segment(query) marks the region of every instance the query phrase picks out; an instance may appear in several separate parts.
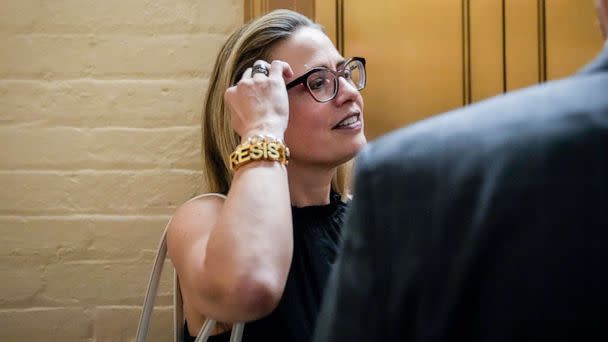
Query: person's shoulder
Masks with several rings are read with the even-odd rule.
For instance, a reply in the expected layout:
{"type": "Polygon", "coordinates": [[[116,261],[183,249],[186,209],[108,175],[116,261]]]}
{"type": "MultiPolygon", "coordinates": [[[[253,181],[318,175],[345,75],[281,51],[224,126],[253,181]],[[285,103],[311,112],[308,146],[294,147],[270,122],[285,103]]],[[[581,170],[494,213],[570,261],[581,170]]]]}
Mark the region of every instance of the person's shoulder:
{"type": "Polygon", "coordinates": [[[554,81],[498,96],[409,125],[380,137],[373,141],[361,152],[357,162],[360,169],[376,172],[391,172],[386,170],[401,169],[411,162],[422,163],[427,162],[436,163],[438,157],[444,160],[447,153],[453,156],[468,156],[485,152],[489,154],[503,150],[511,150],[514,145],[533,144],[541,141],[540,137],[567,133],[575,127],[580,131],[580,122],[591,122],[586,117],[608,112],[608,97],[604,94],[608,86],[608,74],[604,73],[578,75],[560,80],[554,81]]]}
{"type": "Polygon", "coordinates": [[[196,196],[188,200],[179,206],[175,212],[172,220],[178,219],[185,216],[196,215],[201,213],[214,212],[223,205],[225,200],[226,196],[221,194],[215,193],[208,193],[196,196]]]}
{"type": "Polygon", "coordinates": [[[225,201],[225,196],[220,194],[210,193],[197,196],[185,202],[177,208],[171,219],[169,227],[168,236],[169,240],[172,240],[171,237],[187,235],[187,231],[203,229],[207,226],[211,226],[215,221],[225,201]]]}

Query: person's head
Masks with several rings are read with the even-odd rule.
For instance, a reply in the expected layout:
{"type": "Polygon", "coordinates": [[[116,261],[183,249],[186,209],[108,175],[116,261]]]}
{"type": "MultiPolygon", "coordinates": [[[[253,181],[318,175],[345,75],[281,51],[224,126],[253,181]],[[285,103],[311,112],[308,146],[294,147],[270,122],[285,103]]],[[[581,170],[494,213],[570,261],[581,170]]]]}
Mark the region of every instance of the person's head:
{"type": "Polygon", "coordinates": [[[604,35],[604,38],[608,40],[608,0],[595,0],[595,3],[597,8],[599,20],[602,31],[604,35]]]}
{"type": "MultiPolygon", "coordinates": [[[[203,116],[203,155],[208,191],[227,193],[232,177],[227,158],[241,140],[231,127],[231,113],[223,98],[227,88],[237,83],[247,68],[251,67],[256,60],[283,60],[289,64],[294,72],[293,77],[286,79],[287,84],[300,78],[313,68],[322,67],[335,71],[343,69],[344,59],[335,48],[320,26],[304,16],[288,10],[276,10],[252,21],[239,29],[229,37],[218,55],[207,94],[203,116]]],[[[285,135],[285,142],[291,151],[289,170],[302,165],[311,165],[315,167],[338,168],[332,183],[333,188],[344,195],[346,191],[348,172],[347,163],[366,142],[362,130],[349,130],[337,125],[346,118],[353,115],[362,122],[363,101],[357,89],[341,77],[338,80],[338,91],[333,99],[323,102],[324,98],[313,98],[313,93],[305,83],[295,84],[288,90],[290,109],[288,126],[285,135]]]]}

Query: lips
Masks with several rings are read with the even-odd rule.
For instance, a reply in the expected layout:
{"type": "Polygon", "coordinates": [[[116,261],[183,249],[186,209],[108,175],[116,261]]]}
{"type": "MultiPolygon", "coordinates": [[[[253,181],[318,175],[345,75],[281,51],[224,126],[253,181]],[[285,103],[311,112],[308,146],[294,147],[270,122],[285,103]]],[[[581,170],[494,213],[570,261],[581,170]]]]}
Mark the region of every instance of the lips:
{"type": "Polygon", "coordinates": [[[332,129],[348,128],[351,127],[358,125],[360,122],[360,113],[352,113],[336,124],[332,129]]]}

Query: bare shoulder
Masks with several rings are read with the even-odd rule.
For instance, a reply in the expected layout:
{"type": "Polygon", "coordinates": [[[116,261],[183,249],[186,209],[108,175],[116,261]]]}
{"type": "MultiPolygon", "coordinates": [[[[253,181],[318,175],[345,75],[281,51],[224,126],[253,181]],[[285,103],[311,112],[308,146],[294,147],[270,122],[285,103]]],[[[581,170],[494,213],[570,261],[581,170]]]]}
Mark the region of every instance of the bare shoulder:
{"type": "Polygon", "coordinates": [[[209,194],[196,197],[182,204],[176,211],[171,220],[167,234],[167,241],[170,257],[174,260],[180,257],[176,255],[175,251],[186,250],[194,244],[199,243],[206,243],[209,234],[215,224],[224,203],[225,197],[214,194],[209,194]]]}
{"type": "Polygon", "coordinates": [[[174,227],[179,227],[190,224],[192,220],[199,224],[201,220],[206,221],[215,217],[223,205],[225,197],[217,194],[205,194],[191,199],[182,204],[176,211],[172,219],[171,226],[174,227]]]}

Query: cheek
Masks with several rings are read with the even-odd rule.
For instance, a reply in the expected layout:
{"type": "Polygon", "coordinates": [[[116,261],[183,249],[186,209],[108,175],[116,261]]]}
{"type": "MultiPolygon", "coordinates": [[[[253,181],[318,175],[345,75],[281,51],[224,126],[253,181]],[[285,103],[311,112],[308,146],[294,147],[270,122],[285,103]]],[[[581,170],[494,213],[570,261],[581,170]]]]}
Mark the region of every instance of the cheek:
{"type": "Polygon", "coordinates": [[[319,126],[317,120],[314,119],[319,113],[319,109],[317,103],[313,101],[307,93],[305,94],[297,94],[297,96],[290,96],[289,113],[288,130],[309,130],[315,127],[319,126]]]}
{"type": "Polygon", "coordinates": [[[310,135],[313,128],[310,124],[306,118],[306,114],[298,110],[290,110],[289,119],[287,128],[285,132],[285,139],[287,143],[292,144],[301,144],[301,141],[306,139],[306,137],[310,135]]]}
{"type": "Polygon", "coordinates": [[[297,98],[292,101],[290,96],[290,109],[288,125],[285,134],[285,139],[288,144],[295,145],[310,146],[313,142],[322,140],[325,133],[328,128],[327,114],[322,106],[313,100],[306,98],[297,98]]]}
{"type": "Polygon", "coordinates": [[[299,140],[297,135],[301,135],[302,130],[303,131],[307,129],[302,124],[306,122],[302,119],[303,114],[301,110],[301,101],[298,96],[293,96],[289,95],[289,118],[287,127],[285,133],[285,140],[288,145],[292,145],[299,140]]]}

